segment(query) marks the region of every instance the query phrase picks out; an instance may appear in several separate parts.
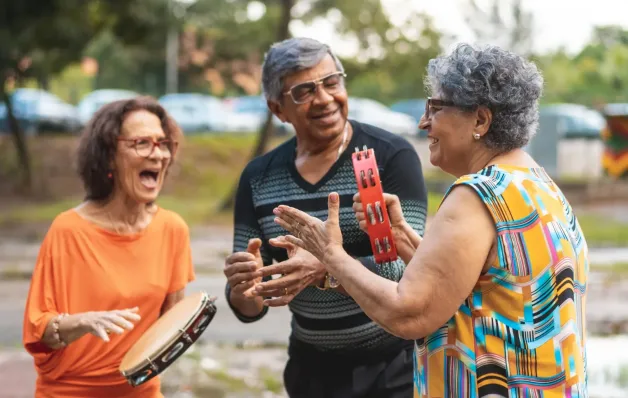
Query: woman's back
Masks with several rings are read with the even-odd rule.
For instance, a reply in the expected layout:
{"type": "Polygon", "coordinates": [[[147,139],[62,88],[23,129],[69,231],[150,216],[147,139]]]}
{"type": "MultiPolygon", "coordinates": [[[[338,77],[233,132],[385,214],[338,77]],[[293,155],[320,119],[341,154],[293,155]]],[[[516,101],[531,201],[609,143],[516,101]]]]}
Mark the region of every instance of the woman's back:
{"type": "Polygon", "coordinates": [[[586,241],[570,206],[560,190],[542,168],[533,168],[505,165],[491,165],[475,174],[460,177],[454,184],[472,187],[484,203],[495,223],[497,235],[496,259],[487,272],[482,274],[473,291],[448,324],[418,343],[417,363],[419,376],[417,385],[423,396],[436,397],[516,396],[535,397],[586,397],[585,314],[584,296],[589,265],[586,241]]]}

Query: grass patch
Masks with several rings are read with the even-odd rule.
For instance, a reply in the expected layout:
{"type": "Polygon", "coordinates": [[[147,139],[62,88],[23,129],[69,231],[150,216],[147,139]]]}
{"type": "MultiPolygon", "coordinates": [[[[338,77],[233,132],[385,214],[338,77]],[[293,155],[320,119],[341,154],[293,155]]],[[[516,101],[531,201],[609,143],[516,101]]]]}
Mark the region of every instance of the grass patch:
{"type": "Polygon", "coordinates": [[[586,240],[589,246],[602,247],[619,247],[628,246],[628,224],[615,221],[608,217],[591,214],[583,214],[578,216],[578,220],[586,240]]]}
{"type": "Polygon", "coordinates": [[[4,226],[16,224],[31,223],[38,223],[43,222],[48,223],[52,222],[57,215],[80,204],[82,200],[81,198],[70,198],[49,202],[29,202],[13,206],[6,211],[0,212],[0,226],[4,226]]]}
{"type": "Polygon", "coordinates": [[[233,392],[238,392],[245,391],[250,389],[246,382],[240,378],[229,375],[225,370],[219,370],[215,371],[207,371],[208,376],[212,379],[224,386],[226,391],[233,392]]]}
{"type": "Polygon", "coordinates": [[[590,269],[594,271],[602,272],[614,275],[619,275],[623,276],[628,275],[628,262],[618,262],[620,263],[615,263],[608,265],[601,265],[591,264],[590,269]]]}
{"type": "Polygon", "coordinates": [[[264,391],[269,391],[273,393],[278,394],[282,392],[284,388],[283,381],[279,378],[277,374],[273,372],[269,369],[265,367],[261,367],[258,372],[258,376],[261,381],[264,391]]]}
{"type": "Polygon", "coordinates": [[[31,279],[32,275],[32,270],[27,270],[21,269],[18,267],[9,265],[4,267],[0,271],[0,280],[6,281],[21,280],[27,280],[31,279]]]}
{"type": "Polygon", "coordinates": [[[193,197],[177,197],[170,195],[166,195],[157,200],[159,206],[177,213],[187,222],[189,226],[208,225],[228,225],[233,222],[232,212],[222,212],[216,211],[221,198],[193,197]]]}
{"type": "Polygon", "coordinates": [[[435,214],[439,207],[443,199],[443,194],[431,192],[428,192],[428,216],[432,216],[435,214]]]}
{"type": "MultiPolygon", "coordinates": [[[[201,134],[186,137],[175,166],[158,201],[161,206],[179,213],[190,225],[229,225],[233,218],[231,211],[221,212],[217,210],[222,201],[231,193],[257,142],[257,134],[201,134]]],[[[50,223],[60,213],[74,207],[82,201],[82,193],[73,172],[59,166],[59,158],[75,144],[76,137],[67,136],[32,140],[32,156],[38,165],[33,172],[57,191],[60,199],[46,202],[29,200],[23,202],[11,203],[0,210],[0,227],[11,228],[50,223]]],[[[628,225],[616,222],[607,217],[601,217],[591,213],[579,215],[579,221],[590,246],[628,246],[628,225]]],[[[0,177],[10,175],[12,161],[1,155],[5,152],[13,157],[9,140],[0,140],[0,177]]],[[[454,181],[453,177],[439,170],[425,170],[424,175],[426,181],[449,183],[454,181]]],[[[429,191],[428,196],[428,216],[434,216],[443,198],[441,192],[429,191]]],[[[280,136],[272,139],[269,147],[274,148],[290,137],[280,136]]]]}
{"type": "MultiPolygon", "coordinates": [[[[207,225],[231,225],[233,218],[232,211],[218,212],[218,206],[230,191],[235,179],[225,180],[214,179],[208,180],[203,188],[199,188],[199,195],[179,195],[172,193],[160,196],[157,203],[164,208],[177,212],[190,226],[207,225]],[[212,195],[203,191],[221,192],[221,195],[212,195]]],[[[60,213],[74,207],[81,202],[82,198],[78,197],[51,202],[29,202],[13,206],[5,211],[0,211],[0,227],[9,227],[30,224],[48,224],[60,213]]],[[[580,214],[578,219],[589,246],[596,247],[621,247],[628,246],[628,224],[615,221],[607,217],[591,214],[580,214]]],[[[444,196],[439,193],[429,192],[428,197],[428,216],[434,216],[444,196]]]]}

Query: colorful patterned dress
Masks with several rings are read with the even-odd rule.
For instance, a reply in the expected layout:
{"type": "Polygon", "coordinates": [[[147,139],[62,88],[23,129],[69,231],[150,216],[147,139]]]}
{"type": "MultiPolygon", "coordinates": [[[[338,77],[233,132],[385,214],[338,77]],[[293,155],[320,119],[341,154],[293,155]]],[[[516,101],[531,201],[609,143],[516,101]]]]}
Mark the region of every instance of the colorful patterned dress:
{"type": "Polygon", "coordinates": [[[587,245],[571,207],[559,189],[542,169],[498,165],[487,167],[476,174],[462,176],[451,186],[464,185],[471,187],[483,201],[493,218],[497,232],[497,259],[488,272],[482,275],[469,296],[448,323],[429,336],[418,341],[415,359],[415,397],[446,398],[488,397],[529,398],[587,397],[585,338],[585,301],[586,283],[589,267],[587,245]]]}

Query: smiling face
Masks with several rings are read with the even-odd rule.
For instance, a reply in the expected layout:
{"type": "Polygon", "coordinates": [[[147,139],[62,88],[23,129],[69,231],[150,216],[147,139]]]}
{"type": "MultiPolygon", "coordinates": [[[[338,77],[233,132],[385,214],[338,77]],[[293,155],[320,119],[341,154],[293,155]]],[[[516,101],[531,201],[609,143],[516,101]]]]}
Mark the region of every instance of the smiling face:
{"type": "Polygon", "coordinates": [[[114,171],[114,196],[122,196],[127,200],[144,204],[154,202],[162,188],[163,182],[175,148],[169,142],[163,130],[160,119],[154,114],[145,110],[137,110],[126,115],[121,127],[121,134],[118,138],[117,150],[112,167],[114,171]]]}
{"type": "Polygon", "coordinates": [[[482,106],[473,111],[466,111],[455,106],[451,103],[434,98],[434,105],[427,104],[425,114],[421,117],[419,128],[427,130],[430,150],[430,163],[453,175],[458,176],[468,173],[474,158],[481,152],[486,150],[479,140],[488,130],[491,120],[491,112],[482,106]],[[475,134],[480,134],[478,139],[473,138],[475,134]]]}
{"type": "Polygon", "coordinates": [[[327,54],[320,63],[314,67],[297,72],[284,78],[282,94],[292,90],[292,94],[283,94],[278,104],[270,100],[269,105],[274,114],[284,122],[290,122],[299,134],[312,140],[325,142],[330,141],[342,134],[348,115],[348,99],[344,84],[344,77],[340,75],[332,56],[327,54]],[[308,92],[308,86],[297,86],[313,81],[318,83],[314,92],[308,92]],[[302,98],[306,99],[304,103],[295,103],[293,96],[298,100],[302,98]]]}

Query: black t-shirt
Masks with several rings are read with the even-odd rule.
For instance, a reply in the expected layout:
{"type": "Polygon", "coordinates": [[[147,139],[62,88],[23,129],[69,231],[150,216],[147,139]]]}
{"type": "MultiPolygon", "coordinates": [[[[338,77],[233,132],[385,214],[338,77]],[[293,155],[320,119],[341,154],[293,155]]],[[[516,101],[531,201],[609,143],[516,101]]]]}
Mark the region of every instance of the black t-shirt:
{"type": "MultiPolygon", "coordinates": [[[[296,138],[292,138],[270,152],[251,161],[243,171],[236,196],[234,215],[234,240],[233,251],[246,251],[249,239],[259,237],[264,242],[261,251],[265,266],[287,259],[286,250],[270,246],[267,240],[288,233],[274,221],[273,209],[280,204],[292,206],[324,220],[327,216],[329,192],[337,192],[340,196],[340,224],[343,236],[343,245],[348,254],[358,259],[372,271],[390,280],[399,281],[406,266],[401,259],[389,264],[379,265],[374,262],[370,241],[367,234],[360,229],[352,208],[354,194],[358,191],[351,158],[355,148],[361,149],[365,146],[374,149],[384,192],[398,195],[406,219],[413,229],[423,235],[427,209],[427,195],[420,161],[414,147],[404,138],[376,127],[351,120],[353,135],[344,152],[319,182],[311,184],[302,178],[295,166],[296,138]]],[[[307,287],[288,304],[293,315],[291,341],[317,350],[344,353],[359,351],[390,351],[394,346],[404,347],[410,343],[391,335],[369,319],[352,298],[331,290],[322,291],[314,287],[307,287]]],[[[253,322],[264,316],[268,309],[266,306],[258,317],[247,318],[231,307],[237,317],[244,322],[253,322]]],[[[228,301],[230,288],[227,284],[226,292],[228,301]]]]}

